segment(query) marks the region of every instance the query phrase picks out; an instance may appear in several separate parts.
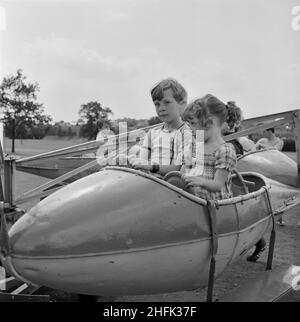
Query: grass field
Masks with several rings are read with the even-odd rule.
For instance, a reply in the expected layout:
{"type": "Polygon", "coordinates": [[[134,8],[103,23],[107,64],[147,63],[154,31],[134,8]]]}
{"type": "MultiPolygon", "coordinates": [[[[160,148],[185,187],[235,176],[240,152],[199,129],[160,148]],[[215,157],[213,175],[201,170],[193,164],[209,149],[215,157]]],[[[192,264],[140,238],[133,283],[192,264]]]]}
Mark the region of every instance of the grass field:
{"type": "MultiPolygon", "coordinates": [[[[41,140],[34,140],[30,139],[26,140],[15,140],[15,155],[22,158],[39,154],[50,151],[56,150],[85,142],[87,141],[82,139],[77,138],[69,139],[64,139],[51,136],[41,140]]],[[[15,195],[18,196],[50,180],[49,179],[17,171],[15,178],[15,195]]],[[[4,150],[7,154],[11,152],[11,140],[5,138],[4,143],[4,150]]],[[[36,199],[21,205],[23,208],[28,209],[34,205],[39,199],[36,199]]]]}
{"type": "MultiPolygon", "coordinates": [[[[59,149],[86,142],[86,140],[78,138],[73,138],[69,139],[56,137],[52,136],[48,136],[41,140],[35,140],[31,139],[25,140],[21,140],[17,139],[15,142],[15,154],[22,157],[30,156],[50,151],[59,149]]],[[[6,153],[11,153],[11,140],[5,138],[4,143],[4,149],[6,153]]]]}
{"type": "MultiPolygon", "coordinates": [[[[284,220],[287,226],[281,227],[277,227],[277,238],[274,259],[274,267],[278,266],[283,263],[300,266],[300,228],[297,228],[297,224],[300,220],[299,209],[295,209],[284,216],[284,220]]],[[[245,279],[254,278],[258,272],[262,272],[265,268],[263,264],[266,262],[267,254],[267,250],[258,263],[252,263],[246,262],[246,255],[238,260],[235,264],[228,267],[221,277],[216,280],[215,289],[215,297],[222,297],[229,291],[235,288],[242,283],[245,279]]],[[[175,302],[185,302],[187,301],[196,302],[205,300],[206,289],[193,291],[172,293],[156,295],[138,296],[126,296],[110,298],[101,297],[98,301],[116,301],[120,302],[129,301],[151,301],[164,302],[168,301],[175,302]]],[[[16,154],[23,157],[58,149],[72,145],[84,142],[83,140],[66,140],[50,138],[40,140],[25,140],[22,142],[17,139],[16,146],[16,154]]],[[[45,182],[49,181],[49,179],[44,178],[17,171],[15,178],[15,194],[19,195],[45,182]]],[[[57,291],[50,291],[51,296],[57,301],[73,301],[77,299],[75,295],[57,291]]],[[[284,297],[283,301],[295,301],[300,302],[300,292],[293,292],[284,297]]],[[[34,205],[38,200],[22,205],[26,210],[34,205]]],[[[5,141],[6,152],[9,152],[10,142],[5,141]]],[[[295,159],[295,153],[287,153],[291,158],[295,159]]]]}

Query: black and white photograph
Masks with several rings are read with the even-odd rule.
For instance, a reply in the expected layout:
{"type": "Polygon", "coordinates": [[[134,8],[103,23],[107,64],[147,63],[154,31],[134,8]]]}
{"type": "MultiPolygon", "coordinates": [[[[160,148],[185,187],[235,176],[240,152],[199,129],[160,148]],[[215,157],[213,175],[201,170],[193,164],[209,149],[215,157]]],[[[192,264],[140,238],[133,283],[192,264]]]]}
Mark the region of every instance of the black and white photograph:
{"type": "Polygon", "coordinates": [[[2,0],[0,7],[0,302],[97,302],[97,318],[194,318],[200,316],[200,305],[211,302],[300,302],[300,0],[2,0]]]}

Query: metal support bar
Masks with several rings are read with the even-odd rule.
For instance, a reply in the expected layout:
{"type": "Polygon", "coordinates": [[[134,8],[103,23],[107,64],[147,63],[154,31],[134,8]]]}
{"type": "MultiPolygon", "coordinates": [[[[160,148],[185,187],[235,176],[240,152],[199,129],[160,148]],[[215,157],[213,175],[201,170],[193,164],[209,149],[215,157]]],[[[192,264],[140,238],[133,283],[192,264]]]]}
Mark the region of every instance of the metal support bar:
{"type": "MultiPolygon", "coordinates": [[[[72,177],[82,172],[92,168],[96,166],[104,166],[105,164],[106,163],[117,155],[117,150],[111,152],[105,157],[96,158],[96,159],[84,165],[66,173],[61,176],[54,179],[30,191],[23,194],[16,199],[17,203],[26,197],[32,196],[41,192],[44,190],[54,186],[72,177]]],[[[122,150],[124,151],[119,151],[119,153],[125,153],[126,149],[122,150]]]]}
{"type": "Polygon", "coordinates": [[[4,201],[5,200],[4,197],[4,193],[2,183],[1,173],[0,175],[0,201],[4,201]]]}
{"type": "MultiPolygon", "coordinates": [[[[2,133],[0,133],[0,167],[1,169],[1,165],[4,164],[4,150],[2,145],[3,139],[2,137],[1,139],[2,133]]],[[[1,124],[0,122],[0,126],[1,128],[1,124]]]]}
{"type": "MultiPolygon", "coordinates": [[[[78,152],[80,153],[82,152],[86,153],[88,151],[86,150],[80,150],[83,149],[97,149],[102,143],[96,140],[92,141],[88,141],[90,142],[81,143],[70,147],[60,149],[53,151],[47,152],[37,155],[29,157],[28,157],[18,160],[18,163],[23,163],[23,162],[39,160],[45,158],[53,157],[70,154],[71,155],[78,152]]],[[[117,142],[121,138],[129,136],[127,135],[132,135],[135,133],[149,130],[156,127],[161,126],[162,122],[161,124],[157,124],[126,132],[116,135],[112,135],[110,139],[115,138],[117,142]]]]}
{"type": "Polygon", "coordinates": [[[51,194],[61,189],[65,185],[61,185],[61,186],[51,189],[40,192],[38,192],[35,194],[28,196],[23,197],[19,197],[16,201],[18,205],[26,202],[33,199],[41,198],[46,197],[51,194]]]}
{"type": "Polygon", "coordinates": [[[215,276],[216,262],[215,256],[216,256],[218,248],[218,240],[217,229],[216,210],[216,206],[214,202],[208,199],[207,203],[207,207],[209,216],[209,220],[211,232],[211,258],[209,272],[207,295],[206,301],[208,302],[212,302],[213,300],[213,292],[215,276]]]}
{"type": "Polygon", "coordinates": [[[1,292],[0,293],[0,302],[50,302],[50,296],[46,295],[14,295],[1,292]]]}
{"type": "Polygon", "coordinates": [[[294,129],[293,129],[295,141],[296,148],[297,162],[298,177],[297,178],[297,187],[300,187],[300,115],[299,111],[295,114],[294,121],[294,129]]]}
{"type": "Polygon", "coordinates": [[[97,166],[97,160],[94,160],[82,166],[71,171],[66,173],[63,175],[45,183],[34,189],[19,196],[16,200],[17,203],[26,197],[34,195],[43,191],[44,190],[54,186],[68,179],[73,176],[91,168],[95,166],[97,166]]]}
{"type": "Polygon", "coordinates": [[[4,202],[0,202],[0,260],[3,256],[4,258],[10,254],[10,249],[8,232],[5,215],[4,210],[4,202]]]}
{"type": "Polygon", "coordinates": [[[291,199],[286,202],[280,207],[273,212],[275,217],[277,216],[281,216],[286,212],[294,208],[299,206],[300,204],[300,199],[296,198],[298,199],[291,199]]]}
{"type": "MultiPolygon", "coordinates": [[[[0,201],[4,201],[4,194],[2,182],[2,176],[1,178],[2,172],[2,166],[4,169],[4,154],[1,141],[1,136],[0,138],[0,201]]],[[[0,124],[1,126],[1,122],[0,124]]],[[[1,135],[1,132],[0,134],[1,135]]]]}
{"type": "Polygon", "coordinates": [[[275,230],[276,225],[275,222],[275,218],[271,203],[269,193],[270,192],[266,189],[265,188],[267,199],[268,206],[270,213],[271,211],[272,219],[272,228],[270,236],[269,246],[267,262],[266,270],[271,270],[272,268],[273,258],[275,245],[276,237],[276,228],[275,230]]]}
{"type": "Polygon", "coordinates": [[[15,163],[15,157],[11,156],[10,157],[6,157],[4,163],[4,201],[12,206],[14,205],[14,183],[15,163]]]}
{"type": "Polygon", "coordinates": [[[236,132],[232,134],[224,136],[224,140],[227,141],[229,141],[235,139],[242,136],[246,136],[250,134],[256,133],[259,131],[260,131],[273,127],[282,125],[287,124],[291,122],[291,119],[284,119],[286,118],[266,123],[259,125],[254,126],[242,131],[236,132]]]}
{"type": "Polygon", "coordinates": [[[291,119],[298,110],[292,110],[288,111],[279,113],[271,114],[263,116],[260,116],[243,120],[242,123],[243,127],[246,128],[257,124],[258,123],[265,122],[269,122],[277,119],[284,118],[289,118],[291,119]]]}

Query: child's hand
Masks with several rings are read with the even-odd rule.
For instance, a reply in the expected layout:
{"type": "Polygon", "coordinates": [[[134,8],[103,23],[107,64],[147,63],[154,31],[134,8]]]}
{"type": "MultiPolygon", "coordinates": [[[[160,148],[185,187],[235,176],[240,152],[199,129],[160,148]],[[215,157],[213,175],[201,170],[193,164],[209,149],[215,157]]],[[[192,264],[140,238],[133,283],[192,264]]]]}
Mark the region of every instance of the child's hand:
{"type": "Polygon", "coordinates": [[[138,158],[137,157],[133,155],[129,155],[128,157],[128,161],[131,166],[135,161],[136,160],[140,159],[138,158]]]}
{"type": "Polygon", "coordinates": [[[128,165],[128,159],[127,155],[123,154],[121,154],[117,156],[116,161],[118,165],[128,165]]]}
{"type": "Polygon", "coordinates": [[[260,149],[265,149],[269,148],[269,146],[264,144],[260,144],[260,149]]]}
{"type": "Polygon", "coordinates": [[[129,163],[127,156],[128,155],[120,154],[116,156],[111,159],[109,164],[112,165],[123,166],[127,166],[129,163]]]}
{"type": "Polygon", "coordinates": [[[133,159],[131,159],[130,162],[132,166],[134,169],[138,169],[142,170],[151,171],[152,169],[152,165],[147,164],[148,161],[143,159],[137,158],[133,159]]]}
{"type": "Polygon", "coordinates": [[[203,186],[204,180],[202,177],[194,176],[183,175],[182,177],[186,183],[188,187],[190,187],[203,186]]]}

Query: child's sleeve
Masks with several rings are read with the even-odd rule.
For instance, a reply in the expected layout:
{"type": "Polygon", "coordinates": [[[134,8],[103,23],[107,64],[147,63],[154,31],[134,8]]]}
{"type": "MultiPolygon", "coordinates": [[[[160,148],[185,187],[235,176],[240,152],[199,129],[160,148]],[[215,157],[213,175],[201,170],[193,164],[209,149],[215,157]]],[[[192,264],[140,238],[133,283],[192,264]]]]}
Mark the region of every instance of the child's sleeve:
{"type": "Polygon", "coordinates": [[[149,130],[144,137],[142,147],[141,145],[140,154],[140,158],[147,160],[151,159],[150,158],[151,152],[151,130],[149,130]]]}
{"type": "Polygon", "coordinates": [[[284,143],[283,140],[279,139],[277,143],[276,143],[274,147],[278,150],[281,151],[282,151],[284,143]]]}
{"type": "Polygon", "coordinates": [[[176,136],[174,151],[174,164],[182,166],[182,165],[191,166],[192,164],[192,134],[191,130],[187,128],[183,131],[180,131],[179,135],[176,136]]]}
{"type": "Polygon", "coordinates": [[[264,138],[259,139],[256,143],[256,146],[259,146],[261,144],[266,144],[266,139],[264,138]]]}
{"type": "Polygon", "coordinates": [[[224,144],[217,150],[216,155],[216,161],[215,168],[218,169],[224,169],[230,172],[235,168],[237,161],[236,153],[232,144],[224,144]]]}

